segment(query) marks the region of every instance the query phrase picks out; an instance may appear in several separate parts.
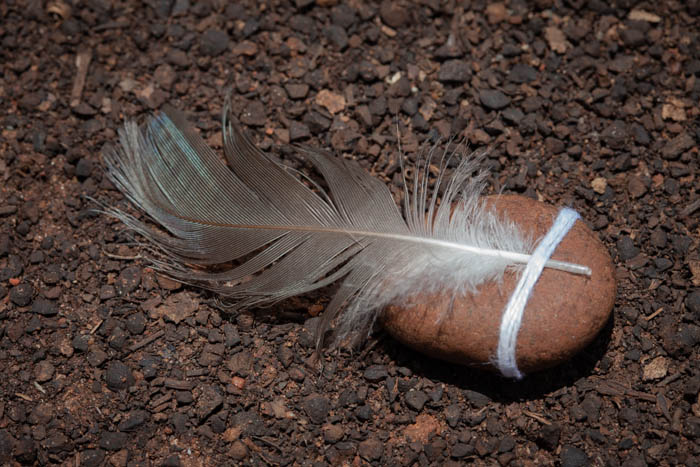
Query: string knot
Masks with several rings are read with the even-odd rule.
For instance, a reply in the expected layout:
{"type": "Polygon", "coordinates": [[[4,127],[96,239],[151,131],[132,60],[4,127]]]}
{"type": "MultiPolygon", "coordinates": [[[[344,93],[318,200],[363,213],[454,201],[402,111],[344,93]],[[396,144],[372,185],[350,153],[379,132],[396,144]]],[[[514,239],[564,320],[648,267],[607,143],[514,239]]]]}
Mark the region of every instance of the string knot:
{"type": "Polygon", "coordinates": [[[508,302],[502,315],[497,353],[497,366],[503,376],[519,380],[525,377],[518,368],[516,360],[516,351],[517,337],[522,321],[523,313],[533,289],[541,274],[545,265],[557,247],[580,216],[576,211],[565,207],[559,213],[554,223],[547,234],[539,244],[530,258],[508,302]]]}

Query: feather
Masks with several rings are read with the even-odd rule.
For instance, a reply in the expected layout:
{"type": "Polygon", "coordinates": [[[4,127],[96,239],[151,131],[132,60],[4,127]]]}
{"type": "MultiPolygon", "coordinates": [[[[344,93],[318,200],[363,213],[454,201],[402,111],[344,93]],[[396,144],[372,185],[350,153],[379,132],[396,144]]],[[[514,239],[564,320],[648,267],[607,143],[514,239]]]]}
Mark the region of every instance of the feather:
{"type": "MultiPolygon", "coordinates": [[[[480,168],[480,157],[463,157],[449,176],[447,166],[456,153],[445,152],[440,156],[438,177],[430,188],[429,167],[437,152],[435,147],[413,167],[413,184],[404,183],[403,214],[385,184],[361,170],[355,163],[312,149],[298,149],[324,178],[330,193],[309,184],[259,150],[232,120],[228,101],[223,116],[224,161],[190,128],[182,115],[172,109],[153,117],[142,127],[130,121],[120,131],[120,145],[103,152],[107,175],[119,190],[163,229],[155,230],[116,207],[106,210],[147,239],[164,254],[165,260],[154,260],[157,267],[180,280],[202,286],[234,301],[239,308],[259,307],[340,281],[340,286],[323,315],[317,338],[321,347],[325,332],[335,324],[335,344],[355,333],[369,334],[380,311],[388,304],[409,302],[420,292],[443,290],[456,294],[475,293],[481,283],[499,279],[505,270],[527,262],[534,242],[523,235],[517,225],[487,209],[480,198],[488,174],[480,168]]],[[[551,260],[547,266],[584,274],[587,268],[551,260]]]]}

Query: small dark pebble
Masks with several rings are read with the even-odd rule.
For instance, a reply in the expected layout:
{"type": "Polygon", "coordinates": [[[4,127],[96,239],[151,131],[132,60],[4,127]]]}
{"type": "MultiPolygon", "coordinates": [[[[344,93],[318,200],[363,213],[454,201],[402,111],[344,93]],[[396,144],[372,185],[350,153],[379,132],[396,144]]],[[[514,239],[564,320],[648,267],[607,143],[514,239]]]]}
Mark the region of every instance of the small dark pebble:
{"type": "Polygon", "coordinates": [[[282,363],[283,367],[288,368],[293,361],[294,357],[294,353],[292,349],[288,346],[284,344],[281,344],[278,349],[277,356],[281,363],[282,363]]]}
{"type": "Polygon", "coordinates": [[[51,380],[55,372],[55,368],[52,364],[47,361],[40,361],[34,368],[34,377],[39,383],[43,383],[51,380]]]}
{"type": "Polygon", "coordinates": [[[68,438],[63,433],[56,431],[50,435],[42,442],[42,446],[51,453],[58,453],[62,451],[67,451],[71,449],[71,444],[68,438]]]}
{"type": "Polygon", "coordinates": [[[700,289],[698,289],[689,294],[686,299],[686,306],[690,312],[696,315],[696,316],[700,316],[700,289]]]}
{"type": "Polygon", "coordinates": [[[501,114],[502,118],[507,122],[512,123],[516,125],[520,123],[520,122],[524,117],[524,113],[518,108],[510,107],[503,110],[501,114]]]}
{"type": "Polygon", "coordinates": [[[354,24],[357,20],[355,12],[353,8],[345,4],[341,4],[337,6],[332,8],[331,13],[331,19],[332,23],[340,26],[344,28],[348,28],[354,24]]]}
{"type": "Polygon", "coordinates": [[[348,37],[346,31],[341,26],[335,25],[329,25],[325,30],[325,35],[328,40],[337,47],[338,50],[343,51],[348,45],[348,37]]]}
{"type": "Polygon", "coordinates": [[[329,443],[333,444],[341,440],[345,434],[345,430],[338,424],[332,424],[330,425],[325,425],[323,428],[323,436],[325,441],[329,443]]]}
{"type": "Polygon", "coordinates": [[[170,422],[172,425],[176,433],[183,433],[187,431],[187,425],[189,418],[185,413],[178,412],[173,414],[170,418],[170,422]]]}
{"type": "Polygon", "coordinates": [[[379,382],[385,379],[388,375],[387,368],[383,365],[371,365],[365,370],[364,375],[365,379],[369,381],[374,383],[379,382]]]}
{"type": "Polygon", "coordinates": [[[116,350],[122,350],[126,344],[128,337],[127,332],[120,326],[116,326],[111,332],[108,338],[108,342],[110,347],[116,350]]]}
{"type": "Polygon", "coordinates": [[[471,70],[469,65],[467,62],[459,60],[449,60],[444,63],[441,66],[437,77],[440,82],[448,82],[463,83],[468,82],[471,76],[471,70]]]}
{"type": "Polygon", "coordinates": [[[266,111],[264,106],[262,102],[257,100],[248,103],[241,114],[241,122],[247,126],[263,126],[266,121],[266,111]]]}
{"type": "Polygon", "coordinates": [[[455,444],[450,453],[451,458],[460,459],[468,456],[472,456],[475,452],[475,448],[471,445],[462,443],[455,444]]]}
{"type": "Polygon", "coordinates": [[[148,418],[148,413],[142,410],[135,410],[128,415],[128,417],[119,423],[118,426],[119,431],[124,432],[128,432],[134,430],[143,424],[148,418]]]}
{"type": "Polygon", "coordinates": [[[33,313],[39,314],[43,316],[55,316],[58,312],[58,308],[55,302],[45,299],[39,298],[32,303],[31,309],[33,313]]]}
{"type": "Polygon", "coordinates": [[[381,19],[384,23],[392,28],[399,28],[407,23],[410,18],[409,12],[402,6],[392,1],[383,1],[379,11],[381,19]]]}
{"type": "Polygon", "coordinates": [[[131,334],[138,335],[142,334],[144,332],[146,325],[146,321],[144,313],[139,311],[130,315],[126,320],[126,328],[131,334]]]}
{"type": "Polygon", "coordinates": [[[690,439],[696,439],[694,440],[700,439],[700,417],[691,416],[686,419],[684,424],[683,431],[684,435],[690,439]]]}
{"type": "Polygon", "coordinates": [[[358,450],[358,454],[363,458],[369,461],[376,461],[381,459],[384,449],[383,443],[377,439],[370,438],[359,443],[358,450]]]}
{"type": "Polygon", "coordinates": [[[32,286],[27,283],[21,283],[11,288],[9,296],[11,302],[18,306],[23,307],[28,305],[31,303],[34,291],[32,286]]]}
{"type": "Polygon", "coordinates": [[[117,279],[116,284],[117,292],[121,295],[126,295],[134,291],[139,285],[141,281],[141,268],[137,266],[131,266],[122,270],[117,279]]]}
{"type": "Polygon", "coordinates": [[[93,164],[91,160],[85,158],[81,158],[76,165],[75,174],[79,179],[84,179],[89,177],[92,173],[93,168],[93,164]]]}
{"type": "Polygon", "coordinates": [[[29,262],[32,264],[39,264],[43,262],[45,258],[44,254],[41,250],[36,250],[31,253],[29,257],[29,262]]]}
{"type": "Polygon", "coordinates": [[[176,391],[175,396],[176,401],[180,405],[187,405],[191,404],[194,400],[192,392],[188,391],[176,391]]]}
{"type": "Polygon", "coordinates": [[[224,342],[226,347],[230,348],[236,346],[241,342],[241,338],[235,326],[228,322],[226,322],[223,327],[225,341],[224,342]]]}
{"type": "Polygon", "coordinates": [[[499,443],[498,448],[498,452],[500,453],[504,453],[509,452],[513,450],[516,444],[515,439],[511,436],[507,435],[502,438],[499,443]]]}
{"type": "Polygon", "coordinates": [[[479,92],[479,98],[482,105],[487,108],[493,110],[498,110],[502,109],[506,107],[510,104],[511,100],[504,93],[499,90],[483,90],[479,92]]]}
{"type": "Polygon", "coordinates": [[[112,390],[117,391],[125,389],[134,384],[134,378],[129,368],[123,363],[119,361],[112,361],[107,366],[105,378],[107,386],[112,390]]]}
{"type": "Polygon", "coordinates": [[[105,454],[104,450],[100,449],[88,449],[81,452],[80,455],[80,467],[99,467],[104,465],[105,458],[105,454]]]}
{"type": "Polygon", "coordinates": [[[55,285],[60,281],[63,274],[62,273],[60,266],[56,265],[48,265],[42,277],[45,284],[50,285],[55,285]]]}
{"type": "Polygon", "coordinates": [[[561,467],[581,467],[589,465],[589,459],[583,450],[576,447],[569,445],[567,445],[562,448],[560,456],[561,462],[561,467]]]}
{"type": "Polygon", "coordinates": [[[285,88],[288,94],[291,99],[304,99],[308,95],[309,89],[309,85],[305,84],[298,84],[290,83],[285,85],[285,88]]]}
{"type": "Polygon", "coordinates": [[[118,451],[124,448],[128,441],[128,436],[126,433],[118,432],[104,432],[101,437],[99,441],[99,446],[104,449],[108,451],[118,451]]]}
{"type": "Polygon", "coordinates": [[[683,153],[694,146],[695,142],[692,136],[687,133],[682,133],[670,141],[665,143],[661,149],[661,153],[664,158],[670,160],[678,159],[682,153],[683,153]]]}
{"type": "Polygon", "coordinates": [[[161,467],[180,467],[183,465],[181,461],[179,456],[177,454],[173,454],[169,456],[162,462],[161,467]]]}
{"type": "Polygon", "coordinates": [[[89,337],[85,335],[76,335],[71,342],[73,349],[82,352],[84,352],[88,350],[89,337]]]}
{"type": "Polygon", "coordinates": [[[5,256],[9,254],[10,248],[10,240],[9,235],[5,234],[0,234],[0,258],[5,256]]]}
{"type": "Polygon", "coordinates": [[[229,45],[229,37],[225,32],[218,29],[209,29],[202,34],[201,39],[201,52],[205,55],[213,57],[217,56],[226,51],[229,45]]]}
{"type": "Polygon", "coordinates": [[[100,300],[104,301],[109,300],[113,298],[117,295],[115,287],[111,285],[106,284],[101,287],[99,291],[99,296],[100,300]]]}
{"type": "Polygon", "coordinates": [[[196,402],[196,411],[197,417],[200,423],[207,419],[213,413],[220,408],[223,402],[223,397],[221,392],[217,387],[210,385],[204,385],[202,388],[196,402]]]}
{"type": "Polygon", "coordinates": [[[407,405],[414,410],[421,411],[429,398],[423,391],[417,390],[411,390],[406,394],[405,398],[407,405]]]}
{"type": "Polygon", "coordinates": [[[654,264],[657,270],[657,271],[662,272],[667,270],[673,267],[673,262],[670,260],[666,258],[655,258],[654,260],[654,264]]]}
{"type": "Polygon", "coordinates": [[[463,392],[465,396],[476,408],[482,408],[487,405],[491,403],[491,399],[487,396],[481,393],[471,390],[467,390],[463,392]]]}
{"type": "Polygon", "coordinates": [[[371,420],[373,412],[372,411],[371,407],[368,405],[364,405],[357,407],[354,412],[354,414],[358,420],[363,421],[367,421],[371,420]]]}
{"type": "Polygon", "coordinates": [[[308,126],[303,123],[296,121],[291,121],[289,125],[289,131],[290,141],[296,141],[300,140],[305,139],[311,136],[311,134],[308,126]]]}
{"type": "Polygon", "coordinates": [[[452,404],[447,406],[445,410],[445,418],[449,426],[452,428],[456,427],[460,420],[462,412],[462,408],[460,404],[452,404]]]}
{"type": "Polygon", "coordinates": [[[619,256],[622,261],[626,261],[633,258],[639,254],[639,248],[635,247],[632,239],[628,236],[622,236],[617,242],[617,247],[619,256]]]}
{"type": "Polygon", "coordinates": [[[533,81],[537,78],[537,73],[535,69],[531,66],[526,64],[518,63],[513,66],[508,75],[508,80],[517,84],[526,83],[533,81]]]}
{"type": "Polygon", "coordinates": [[[327,398],[318,394],[311,394],[304,400],[303,405],[304,411],[313,423],[318,424],[324,423],[328,415],[330,408],[330,404],[327,398]]]}
{"type": "Polygon", "coordinates": [[[3,205],[5,206],[0,206],[0,217],[4,217],[9,216],[16,213],[17,211],[17,206],[13,205],[3,205]]]}
{"type": "Polygon", "coordinates": [[[628,129],[626,124],[622,121],[616,120],[606,127],[601,134],[601,138],[611,149],[621,149],[625,146],[628,135],[628,129]]]}
{"type": "Polygon", "coordinates": [[[539,444],[545,448],[551,451],[555,450],[558,446],[561,432],[561,428],[559,424],[554,423],[549,425],[545,425],[541,428],[538,440],[539,444]]]}

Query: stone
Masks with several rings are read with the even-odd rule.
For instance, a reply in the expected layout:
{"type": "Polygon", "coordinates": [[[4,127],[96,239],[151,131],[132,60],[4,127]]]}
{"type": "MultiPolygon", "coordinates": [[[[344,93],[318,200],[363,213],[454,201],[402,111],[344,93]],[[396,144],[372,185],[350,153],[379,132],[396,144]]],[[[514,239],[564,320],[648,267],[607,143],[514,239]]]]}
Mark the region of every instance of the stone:
{"type": "Polygon", "coordinates": [[[466,61],[458,60],[449,60],[442,64],[438,73],[438,80],[442,82],[447,82],[464,83],[469,81],[471,76],[471,70],[470,66],[466,61]]]}
{"type": "Polygon", "coordinates": [[[169,296],[162,305],[155,309],[152,317],[156,318],[161,317],[178,325],[183,320],[193,315],[199,305],[199,301],[186,292],[181,292],[169,296]]]}
{"type": "Polygon", "coordinates": [[[506,107],[510,104],[511,100],[504,93],[499,90],[483,90],[479,92],[479,99],[482,105],[487,108],[491,110],[498,110],[502,109],[506,107]]]}
{"type": "Polygon", "coordinates": [[[128,437],[126,433],[118,432],[104,432],[101,437],[99,441],[99,446],[103,449],[109,451],[118,451],[125,447],[128,441],[128,437]]]}
{"type": "Polygon", "coordinates": [[[334,93],[328,90],[324,89],[319,92],[316,97],[315,100],[317,104],[325,108],[332,114],[338,113],[345,109],[346,102],[344,96],[341,94],[334,93]]]}
{"type": "Polygon", "coordinates": [[[383,365],[371,365],[366,369],[364,373],[364,377],[370,382],[376,383],[381,381],[385,379],[388,375],[387,368],[383,365]]]}
{"type": "Polygon", "coordinates": [[[382,442],[377,439],[370,438],[361,442],[358,447],[358,452],[361,457],[369,461],[374,461],[379,460],[382,456],[384,449],[382,442]]]}
{"type": "Polygon", "coordinates": [[[534,81],[537,77],[537,71],[531,66],[523,63],[515,64],[508,74],[508,80],[515,83],[519,84],[524,83],[528,83],[534,81]]]}
{"type": "Polygon", "coordinates": [[[640,250],[634,244],[633,240],[628,236],[623,236],[618,240],[617,245],[618,252],[619,256],[622,261],[626,261],[635,257],[639,254],[640,250]]]}
{"type": "Polygon", "coordinates": [[[245,108],[241,115],[241,122],[245,125],[250,127],[255,126],[263,126],[266,121],[266,115],[265,108],[262,102],[256,100],[249,103],[245,108]]]}
{"type": "Polygon", "coordinates": [[[128,414],[127,418],[123,420],[118,424],[118,428],[120,432],[127,432],[134,431],[148,420],[149,414],[142,410],[136,410],[128,414]]]}
{"type": "Polygon", "coordinates": [[[44,383],[51,380],[55,372],[55,367],[50,363],[46,361],[42,361],[34,367],[34,374],[36,381],[40,383],[44,383]]]}
{"type": "Polygon", "coordinates": [[[381,5],[379,13],[382,21],[387,25],[393,28],[399,28],[406,24],[409,20],[409,14],[407,10],[395,2],[389,1],[384,1],[381,5]]]}
{"type": "Polygon", "coordinates": [[[405,398],[407,405],[414,410],[420,412],[423,408],[425,404],[428,400],[428,396],[422,391],[418,390],[411,390],[406,394],[405,398]]]}
{"type": "Polygon", "coordinates": [[[311,136],[311,134],[308,126],[300,122],[294,121],[289,122],[289,137],[291,142],[295,142],[299,140],[305,139],[311,136]]]}
{"type": "Polygon", "coordinates": [[[111,390],[117,391],[125,389],[134,384],[134,377],[132,374],[130,369],[123,363],[119,361],[113,361],[108,365],[105,377],[107,385],[111,390]]]}
{"type": "Polygon", "coordinates": [[[105,453],[102,449],[88,449],[81,452],[80,455],[80,465],[83,467],[98,467],[104,465],[105,453]]]}
{"type": "MultiPolygon", "coordinates": [[[[543,271],[526,306],[516,345],[516,358],[519,369],[526,374],[555,366],[571,358],[591,342],[609,319],[616,296],[615,270],[607,249],[583,221],[577,221],[554,252],[551,258],[588,266],[592,272],[592,277],[577,275],[547,268],[543,271]]],[[[453,297],[452,293],[439,291],[406,298],[406,306],[392,305],[385,308],[380,319],[386,330],[397,340],[418,351],[434,357],[453,362],[488,369],[495,368],[490,364],[497,351],[501,314],[519,278],[518,274],[507,271],[501,281],[493,281],[480,285],[476,294],[453,297]]],[[[547,233],[557,213],[557,208],[522,196],[503,195],[486,198],[487,204],[520,226],[525,233],[537,238],[547,233]]]]}
{"type": "Polygon", "coordinates": [[[322,424],[326,419],[330,410],[330,404],[327,398],[318,394],[311,394],[304,400],[303,405],[304,410],[312,423],[318,424],[322,424]]]}
{"type": "Polygon", "coordinates": [[[201,52],[205,55],[213,57],[221,54],[229,47],[229,38],[226,32],[216,29],[209,29],[202,34],[201,43],[201,52]]]}
{"type": "Polygon", "coordinates": [[[335,25],[331,25],[325,29],[325,35],[329,41],[337,47],[342,52],[348,45],[348,37],[346,31],[341,26],[335,25]]]}
{"type": "Polygon", "coordinates": [[[200,423],[207,419],[212,414],[218,410],[222,405],[224,400],[221,391],[215,386],[209,385],[205,385],[201,388],[201,392],[197,398],[195,410],[198,419],[200,423]]]}
{"type": "Polygon", "coordinates": [[[581,467],[585,466],[589,464],[589,459],[583,450],[571,445],[567,445],[562,448],[561,453],[561,467],[581,467]]]}
{"type": "Polygon", "coordinates": [[[657,357],[645,365],[643,369],[643,381],[649,381],[656,380],[664,378],[667,374],[669,365],[668,360],[664,357],[657,357]]]}
{"type": "Polygon", "coordinates": [[[33,287],[28,283],[20,283],[12,288],[10,291],[9,296],[11,302],[20,307],[28,306],[31,303],[34,291],[33,287]]]}
{"type": "Polygon", "coordinates": [[[624,121],[616,120],[605,128],[601,133],[601,138],[611,149],[623,149],[625,146],[628,134],[627,126],[624,121]]]}
{"type": "Polygon", "coordinates": [[[495,24],[499,23],[503,21],[507,18],[507,9],[505,3],[499,2],[491,3],[487,6],[486,11],[487,19],[490,24],[495,24]]]}
{"type": "Polygon", "coordinates": [[[338,424],[328,424],[323,426],[322,431],[324,440],[329,443],[333,444],[339,441],[343,438],[345,434],[345,430],[338,424]]]}
{"type": "Polygon", "coordinates": [[[136,290],[141,281],[141,269],[137,266],[130,266],[121,271],[116,282],[116,289],[119,295],[127,295],[136,290]]]}
{"type": "Polygon", "coordinates": [[[45,316],[54,316],[58,313],[58,309],[55,303],[51,301],[43,299],[36,299],[32,304],[31,310],[35,313],[45,316]]]}
{"type": "Polygon", "coordinates": [[[662,157],[669,160],[674,160],[679,158],[681,154],[693,147],[695,142],[692,136],[687,133],[681,133],[663,146],[661,150],[662,157]]]}
{"type": "Polygon", "coordinates": [[[554,26],[549,26],[544,29],[544,34],[550,48],[554,51],[559,54],[564,54],[567,50],[569,44],[563,32],[558,28],[554,26]]]}

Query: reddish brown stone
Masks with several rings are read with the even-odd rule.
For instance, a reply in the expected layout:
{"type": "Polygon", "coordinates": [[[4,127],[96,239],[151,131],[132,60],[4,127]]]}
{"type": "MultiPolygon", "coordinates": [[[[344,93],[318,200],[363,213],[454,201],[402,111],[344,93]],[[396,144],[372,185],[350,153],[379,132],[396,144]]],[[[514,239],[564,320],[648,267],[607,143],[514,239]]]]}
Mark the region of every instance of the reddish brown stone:
{"type": "MultiPolygon", "coordinates": [[[[581,221],[577,221],[553,254],[552,259],[587,265],[592,271],[591,278],[546,268],[537,283],[525,310],[516,348],[518,367],[525,373],[552,367],[569,359],[586,346],[596,335],[608,320],[614,304],[616,293],[613,264],[606,248],[592,231],[581,221]]],[[[409,301],[424,304],[410,307],[390,306],[385,309],[382,316],[382,324],[397,340],[423,353],[442,359],[466,365],[481,365],[492,370],[490,363],[496,354],[501,316],[506,303],[519,278],[518,274],[507,272],[500,283],[488,283],[481,286],[477,294],[459,297],[451,304],[451,294],[445,292],[425,295],[409,301]]],[[[503,195],[487,198],[490,205],[516,223],[527,233],[538,239],[547,233],[558,211],[555,207],[520,196],[503,195]]]]}

